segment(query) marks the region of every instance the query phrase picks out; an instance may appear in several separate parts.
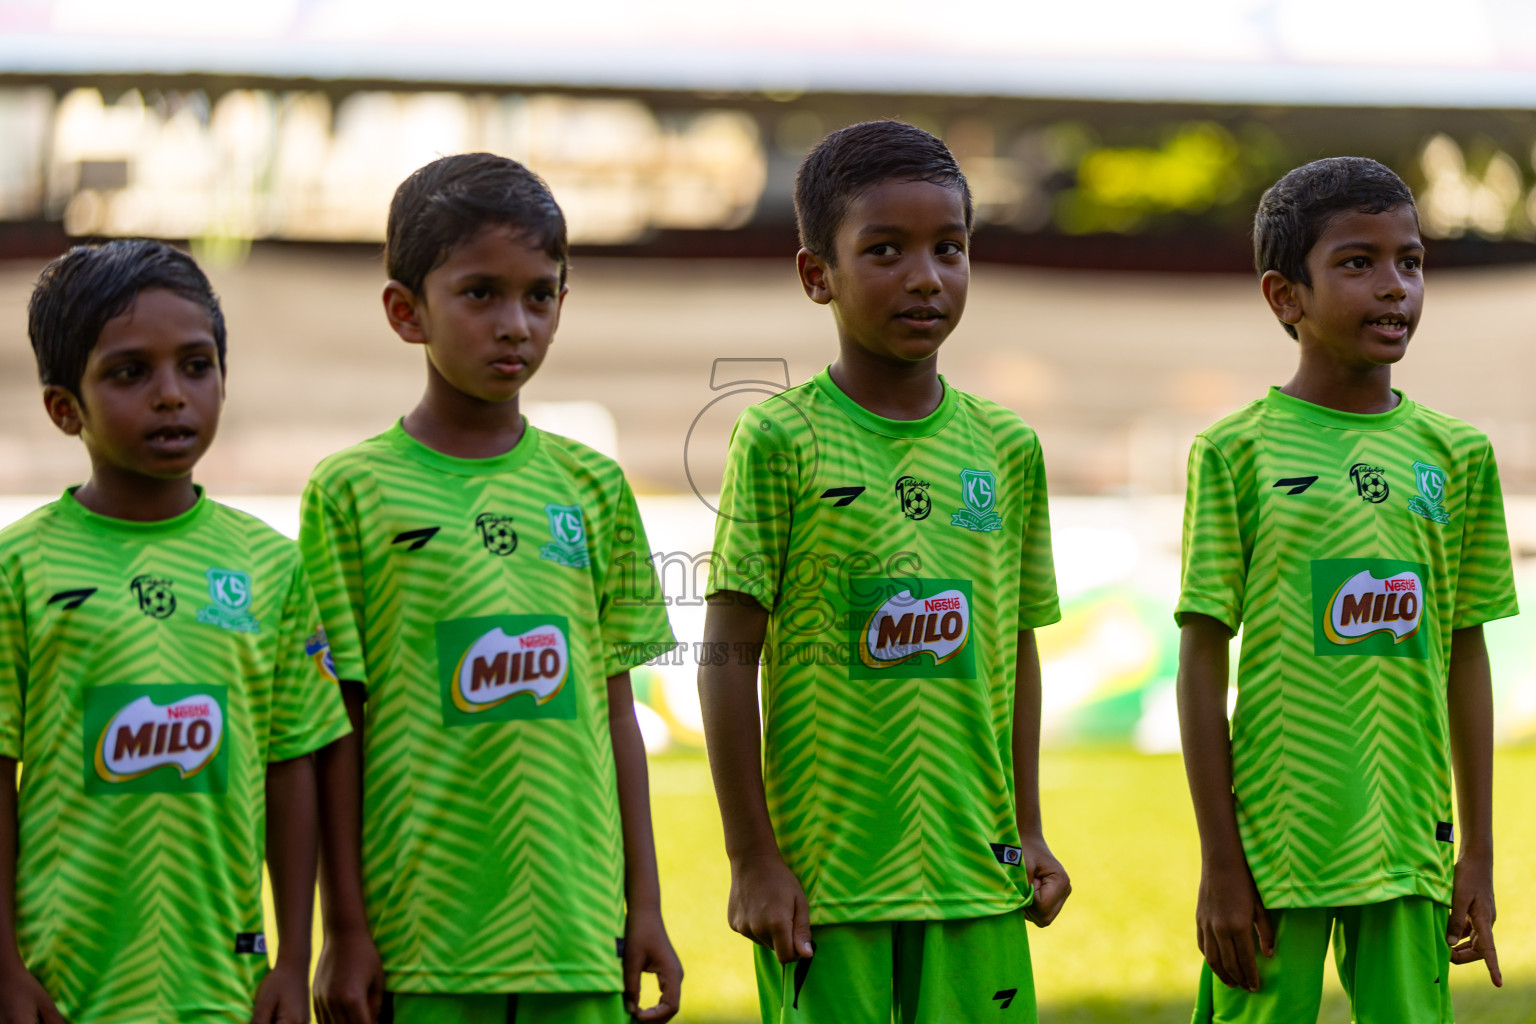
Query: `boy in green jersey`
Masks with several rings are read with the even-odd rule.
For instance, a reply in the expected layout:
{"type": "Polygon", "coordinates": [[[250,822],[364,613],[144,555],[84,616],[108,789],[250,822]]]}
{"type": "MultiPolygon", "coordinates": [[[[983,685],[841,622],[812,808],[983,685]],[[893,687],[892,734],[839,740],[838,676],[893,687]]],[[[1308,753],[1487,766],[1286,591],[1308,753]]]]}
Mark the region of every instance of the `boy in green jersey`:
{"type": "Polygon", "coordinates": [[[1205,965],[1195,1022],[1300,1022],[1316,1020],[1328,941],[1358,1024],[1436,1024],[1452,1021],[1447,966],[1483,959],[1495,985],[1502,984],[1493,939],[1491,819],[1492,698],[1482,623],[1517,613],[1497,469],[1488,438],[1468,424],[1418,405],[1391,387],[1391,376],[1421,318],[1424,255],[1412,193],[1394,173],[1372,160],[1333,157],[1293,170],[1264,194],[1254,225],[1256,260],[1268,306],[1299,345],[1300,364],[1291,381],[1200,434],[1191,450],[1184,530],[1179,697],[1184,754],[1203,850],[1196,925],[1205,965]],[[1243,626],[1231,733],[1226,715],[1229,640],[1243,626]],[[1452,777],[1463,836],[1453,865],[1452,777]]]}
{"type": "Polygon", "coordinates": [[[676,1013],[682,972],[663,926],[649,814],[645,753],[634,712],[629,669],[673,643],[634,498],[617,463],[578,443],[531,427],[519,412],[519,394],[548,354],[566,292],[566,231],[563,215],[542,181],[518,163],[488,153],[440,158],[412,174],[394,194],[387,228],[385,312],[393,331],[426,355],[427,390],[417,407],[385,433],[327,459],[317,468],[302,500],[301,546],[314,577],[357,736],[319,766],[326,812],[321,878],[326,937],[315,984],[321,1020],[407,1024],[590,1024],[669,1019],[676,1013]],[[660,1004],[638,1010],[641,971],[659,975],[660,1004]]]}
{"type": "Polygon", "coordinates": [[[0,1020],[7,1024],[175,1024],[179,1022],[299,1022],[307,1016],[311,913],[316,862],[316,788],[311,753],[348,731],[319,615],[295,545],[258,521],[207,499],[189,475],[214,438],[224,394],[225,323],[209,283],[190,257],[157,242],[125,241],[74,249],[45,268],[31,299],[28,322],[48,413],[60,430],[81,438],[91,461],[90,480],[0,532],[0,1020]],[[269,972],[261,895],[263,851],[270,870],[281,938],[276,966],[269,972]]]}
{"type": "Polygon", "coordinates": [[[728,456],[712,563],[705,641],[724,656],[707,658],[698,675],[706,736],[732,869],[730,926],[754,941],[763,1020],[848,1024],[1036,1018],[1025,921],[1049,925],[1069,893],[1067,876],[1042,837],[1037,788],[1040,676],[1033,630],[1059,619],[1040,445],[1032,430],[1002,406],[952,388],[937,374],[937,352],[965,310],[972,206],[965,179],[944,143],[912,125],[885,120],[850,126],[823,139],[800,167],[796,187],[800,278],[808,297],[832,310],[839,337],[838,359],[816,378],[745,411],[735,427],[728,456]],[[756,686],[761,650],[762,718],[756,686]]]}

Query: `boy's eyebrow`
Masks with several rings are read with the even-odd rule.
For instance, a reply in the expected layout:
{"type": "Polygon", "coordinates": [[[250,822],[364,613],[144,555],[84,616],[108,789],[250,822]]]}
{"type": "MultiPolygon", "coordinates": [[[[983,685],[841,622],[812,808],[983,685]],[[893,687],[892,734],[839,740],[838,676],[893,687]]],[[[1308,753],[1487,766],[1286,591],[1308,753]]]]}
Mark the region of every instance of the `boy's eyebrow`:
{"type": "MultiPolygon", "coordinates": [[[[1356,240],[1338,243],[1331,248],[1331,253],[1336,254],[1351,249],[1362,249],[1374,251],[1380,247],[1374,242],[1356,240]]],[[[1397,246],[1397,251],[1416,250],[1422,250],[1424,246],[1421,240],[1417,238],[1410,242],[1397,246]]]]}
{"type": "MultiPolygon", "coordinates": [[[[911,228],[905,225],[894,225],[872,224],[863,226],[859,230],[859,235],[878,234],[910,234],[911,228]]],[[[966,229],[964,224],[960,222],[954,222],[940,227],[940,233],[964,233],[966,229]]]]}

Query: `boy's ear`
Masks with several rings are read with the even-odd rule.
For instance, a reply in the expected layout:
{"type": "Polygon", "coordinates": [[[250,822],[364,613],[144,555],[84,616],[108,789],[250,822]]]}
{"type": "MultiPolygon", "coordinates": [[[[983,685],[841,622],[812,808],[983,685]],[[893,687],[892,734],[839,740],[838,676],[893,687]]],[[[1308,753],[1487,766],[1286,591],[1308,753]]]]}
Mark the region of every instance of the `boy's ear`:
{"type": "Polygon", "coordinates": [[[819,304],[828,304],[832,298],[830,278],[831,271],[821,257],[805,248],[801,248],[796,255],[797,269],[803,288],[810,299],[819,304]]]}
{"type": "Polygon", "coordinates": [[[1299,286],[1275,270],[1270,270],[1265,272],[1261,280],[1261,290],[1274,315],[1284,323],[1293,326],[1300,322],[1304,315],[1300,299],[1299,286]]]}
{"type": "Polygon", "coordinates": [[[43,399],[45,410],[58,429],[65,434],[71,436],[77,436],[83,431],[83,418],[78,398],[67,389],[57,385],[49,385],[44,388],[43,399]]]}
{"type": "Polygon", "coordinates": [[[421,322],[419,308],[421,301],[411,289],[397,281],[391,279],[386,285],[383,294],[383,302],[387,319],[391,327],[402,340],[412,344],[424,344],[428,341],[421,322]]]}

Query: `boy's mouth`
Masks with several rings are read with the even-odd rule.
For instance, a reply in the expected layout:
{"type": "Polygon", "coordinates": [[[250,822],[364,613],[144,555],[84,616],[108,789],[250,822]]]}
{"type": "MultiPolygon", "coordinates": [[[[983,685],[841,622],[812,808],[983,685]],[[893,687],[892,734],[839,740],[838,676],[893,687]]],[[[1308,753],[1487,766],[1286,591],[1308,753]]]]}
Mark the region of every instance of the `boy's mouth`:
{"type": "Polygon", "coordinates": [[[897,319],[919,326],[930,326],[946,319],[945,314],[936,307],[928,306],[921,306],[907,309],[897,314],[897,319]]]}
{"type": "Polygon", "coordinates": [[[1397,340],[1406,336],[1409,325],[1409,320],[1405,315],[1396,313],[1388,313],[1366,321],[1366,325],[1374,329],[1380,334],[1392,340],[1397,340]]]}
{"type": "Polygon", "coordinates": [[[169,425],[152,431],[145,435],[150,444],[157,449],[170,453],[179,453],[191,447],[198,435],[198,431],[187,425],[169,425]]]}

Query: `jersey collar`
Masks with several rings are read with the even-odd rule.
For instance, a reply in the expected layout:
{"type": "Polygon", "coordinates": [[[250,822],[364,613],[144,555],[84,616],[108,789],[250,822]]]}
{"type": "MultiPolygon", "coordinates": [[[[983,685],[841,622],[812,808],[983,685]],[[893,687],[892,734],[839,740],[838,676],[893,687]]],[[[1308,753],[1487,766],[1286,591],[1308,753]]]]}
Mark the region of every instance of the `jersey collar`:
{"type": "Polygon", "coordinates": [[[944,428],[956,412],[958,405],[957,393],[947,385],[941,374],[939,379],[944,389],[940,404],[931,414],[919,420],[899,420],[886,418],[864,408],[842,391],[831,378],[828,366],[814,378],[816,386],[841,410],[857,424],[879,435],[894,438],[922,438],[935,435],[944,428]]]}
{"type": "Polygon", "coordinates": [[[406,432],[401,421],[397,421],[383,436],[387,443],[406,456],[431,468],[454,475],[470,477],[506,473],[519,469],[529,461],[539,447],[539,431],[523,417],[524,431],[522,438],[512,449],[500,455],[478,459],[454,457],[429,447],[406,432]]]}
{"type": "Polygon", "coordinates": [[[1271,386],[1265,400],[1272,410],[1301,418],[1320,425],[1339,429],[1361,431],[1381,431],[1395,428],[1412,416],[1417,406],[1396,388],[1392,390],[1399,400],[1395,408],[1383,413],[1372,414],[1352,413],[1315,404],[1284,393],[1279,386],[1271,386]]]}
{"type": "Polygon", "coordinates": [[[66,517],[93,531],[121,537],[167,537],[187,531],[201,522],[213,505],[205,496],[203,487],[194,484],[196,499],[192,507],[178,515],[164,520],[142,521],[127,520],[103,515],[86,508],[75,496],[81,485],[68,486],[58,504],[66,517]]]}

